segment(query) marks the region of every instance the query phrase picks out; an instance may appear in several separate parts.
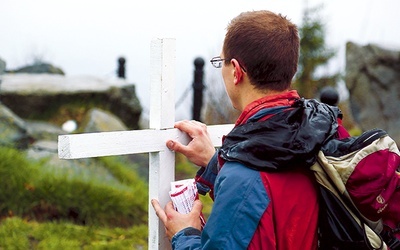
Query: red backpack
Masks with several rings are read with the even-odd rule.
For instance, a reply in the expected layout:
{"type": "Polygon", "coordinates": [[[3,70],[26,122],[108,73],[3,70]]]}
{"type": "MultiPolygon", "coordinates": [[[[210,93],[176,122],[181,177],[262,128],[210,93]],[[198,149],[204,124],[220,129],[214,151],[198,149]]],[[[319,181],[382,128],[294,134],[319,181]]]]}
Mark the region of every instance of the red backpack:
{"type": "Polygon", "coordinates": [[[400,153],[396,144],[384,130],[375,129],[366,132],[358,137],[351,137],[344,139],[331,139],[324,145],[319,153],[317,163],[311,167],[315,174],[320,190],[320,217],[319,221],[320,249],[400,249],[400,153]]]}

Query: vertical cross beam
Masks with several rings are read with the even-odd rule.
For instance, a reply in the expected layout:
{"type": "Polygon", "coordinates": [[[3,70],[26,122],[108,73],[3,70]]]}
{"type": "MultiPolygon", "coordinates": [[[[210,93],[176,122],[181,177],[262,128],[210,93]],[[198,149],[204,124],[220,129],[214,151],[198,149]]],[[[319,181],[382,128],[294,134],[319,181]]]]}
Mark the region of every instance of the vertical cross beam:
{"type": "MultiPolygon", "coordinates": [[[[150,79],[151,88],[150,95],[150,129],[154,129],[159,130],[164,129],[173,128],[175,120],[175,99],[174,95],[175,77],[175,39],[156,39],[151,42],[150,79]]],[[[163,225],[161,224],[152,207],[150,201],[153,198],[157,198],[163,207],[169,200],[168,193],[170,189],[170,182],[174,181],[175,171],[175,154],[167,149],[163,151],[153,152],[149,153],[149,223],[149,249],[170,249],[170,244],[168,240],[165,236],[163,225]]]]}

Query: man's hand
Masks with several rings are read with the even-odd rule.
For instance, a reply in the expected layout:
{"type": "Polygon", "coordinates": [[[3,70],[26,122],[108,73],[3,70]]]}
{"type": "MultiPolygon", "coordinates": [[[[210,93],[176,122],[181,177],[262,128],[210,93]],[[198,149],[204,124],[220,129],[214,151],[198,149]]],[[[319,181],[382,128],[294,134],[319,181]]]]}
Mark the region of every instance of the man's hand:
{"type": "Polygon", "coordinates": [[[195,200],[192,210],[189,214],[181,214],[176,211],[173,207],[172,201],[167,203],[164,210],[161,207],[158,201],[152,198],[151,203],[156,213],[156,214],[163,223],[165,227],[167,236],[170,241],[175,234],[183,229],[188,227],[192,227],[201,230],[201,223],[200,216],[202,208],[202,204],[200,200],[195,200]]]}
{"type": "Polygon", "coordinates": [[[166,141],[166,146],[171,150],[181,153],[187,157],[191,162],[197,165],[202,167],[206,166],[211,159],[215,152],[215,149],[208,133],[206,125],[200,122],[192,120],[185,120],[178,122],[176,122],[174,127],[179,129],[182,131],[187,133],[192,139],[186,146],[176,141],[170,140],[166,141]]]}

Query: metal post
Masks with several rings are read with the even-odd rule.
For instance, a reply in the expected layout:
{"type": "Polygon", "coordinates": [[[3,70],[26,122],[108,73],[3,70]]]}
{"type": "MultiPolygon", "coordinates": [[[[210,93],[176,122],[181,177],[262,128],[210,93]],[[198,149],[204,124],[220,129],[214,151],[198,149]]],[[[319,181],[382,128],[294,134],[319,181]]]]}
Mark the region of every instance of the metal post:
{"type": "Polygon", "coordinates": [[[333,106],[337,106],[339,101],[339,94],[337,90],[333,87],[329,86],[325,86],[327,87],[322,88],[320,92],[320,101],[329,105],[333,106]]]}
{"type": "Polygon", "coordinates": [[[119,59],[118,57],[118,65],[117,74],[119,78],[121,78],[125,79],[125,65],[126,61],[124,57],[120,57],[119,59]]]}
{"type": "Polygon", "coordinates": [[[199,57],[194,60],[195,69],[194,73],[193,94],[193,113],[192,111],[193,116],[193,120],[201,121],[200,116],[201,118],[201,111],[203,103],[203,91],[204,87],[203,80],[204,70],[203,72],[204,60],[199,57]]]}

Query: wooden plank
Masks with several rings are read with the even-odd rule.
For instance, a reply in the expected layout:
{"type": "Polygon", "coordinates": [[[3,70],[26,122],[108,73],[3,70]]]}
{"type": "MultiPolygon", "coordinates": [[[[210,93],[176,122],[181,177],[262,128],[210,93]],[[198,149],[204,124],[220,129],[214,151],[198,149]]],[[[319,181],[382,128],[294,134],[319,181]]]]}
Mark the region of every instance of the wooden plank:
{"type": "Polygon", "coordinates": [[[150,62],[151,66],[150,83],[150,112],[149,127],[152,129],[159,129],[172,128],[175,120],[175,58],[175,39],[156,39],[151,42],[151,58],[150,62]]]}
{"type": "MultiPolygon", "coordinates": [[[[174,96],[175,84],[175,39],[156,39],[151,42],[151,60],[150,64],[151,68],[150,83],[151,90],[150,111],[150,128],[158,130],[163,129],[172,128],[174,123],[175,115],[175,100],[174,96]]],[[[175,179],[175,154],[168,150],[158,150],[157,152],[149,151],[149,200],[148,204],[149,216],[149,232],[148,245],[149,249],[171,249],[171,244],[165,236],[165,231],[162,224],[152,208],[151,199],[156,198],[163,206],[168,202],[169,198],[168,192],[170,188],[170,183],[175,179]]]]}
{"type": "MultiPolygon", "coordinates": [[[[58,150],[59,158],[64,159],[74,159],[107,156],[132,154],[154,152],[167,150],[165,144],[168,139],[174,139],[186,145],[189,141],[189,137],[184,133],[175,128],[173,129],[158,130],[152,129],[142,130],[120,131],[110,132],[88,133],[65,135],[60,135],[58,138],[58,150]]],[[[233,124],[229,124],[225,125],[216,125],[208,126],[207,130],[215,147],[221,147],[222,135],[225,135],[229,133],[233,127],[233,124]]]]}

